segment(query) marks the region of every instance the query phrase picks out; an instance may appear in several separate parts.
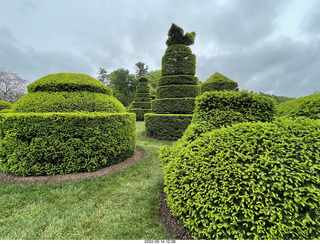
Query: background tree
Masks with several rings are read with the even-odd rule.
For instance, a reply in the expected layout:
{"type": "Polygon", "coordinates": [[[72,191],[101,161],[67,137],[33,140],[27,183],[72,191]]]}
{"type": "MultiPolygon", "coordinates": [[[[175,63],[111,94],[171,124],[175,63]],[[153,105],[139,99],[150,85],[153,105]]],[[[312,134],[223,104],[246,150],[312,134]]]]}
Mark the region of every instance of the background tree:
{"type": "Polygon", "coordinates": [[[150,71],[149,75],[147,76],[149,81],[149,86],[150,84],[151,89],[153,89],[157,88],[159,84],[159,80],[161,77],[161,70],[157,70],[153,71],[150,71]]]}
{"type": "Polygon", "coordinates": [[[109,81],[108,77],[108,73],[106,69],[104,68],[99,68],[98,76],[97,79],[101,82],[106,85],[108,85],[109,81]]]}
{"type": "Polygon", "coordinates": [[[144,63],[143,62],[139,62],[135,64],[136,76],[139,77],[144,76],[148,76],[149,74],[148,70],[148,66],[144,63]]]}
{"type": "Polygon", "coordinates": [[[108,75],[109,82],[108,86],[113,90],[114,95],[119,101],[123,103],[124,106],[129,106],[129,105],[134,99],[134,95],[138,81],[137,77],[134,75],[129,73],[129,70],[123,68],[119,68],[108,75]]]}
{"type": "Polygon", "coordinates": [[[2,100],[7,101],[12,103],[18,100],[25,94],[26,94],[26,86],[28,82],[28,80],[21,78],[18,74],[11,71],[4,70],[6,69],[4,68],[0,68],[0,100],[2,100]]]}

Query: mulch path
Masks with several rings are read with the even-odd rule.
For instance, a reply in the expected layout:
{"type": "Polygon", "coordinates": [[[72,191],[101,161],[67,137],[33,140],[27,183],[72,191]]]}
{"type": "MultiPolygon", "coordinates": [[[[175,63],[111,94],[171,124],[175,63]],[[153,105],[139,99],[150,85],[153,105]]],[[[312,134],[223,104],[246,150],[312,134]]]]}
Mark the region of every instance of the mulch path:
{"type": "MultiPolygon", "coordinates": [[[[59,175],[37,176],[30,176],[26,177],[18,176],[8,173],[4,173],[0,168],[0,181],[6,184],[24,185],[37,184],[58,184],[67,182],[76,181],[103,176],[119,171],[128,167],[146,156],[146,151],[138,147],[137,146],[134,155],[123,161],[117,164],[106,167],[94,172],[84,172],[72,174],[59,175]]],[[[159,219],[164,225],[170,235],[174,238],[178,240],[193,240],[190,234],[186,228],[184,228],[182,224],[177,217],[172,216],[169,208],[166,202],[166,194],[162,191],[159,209],[159,219]]]]}

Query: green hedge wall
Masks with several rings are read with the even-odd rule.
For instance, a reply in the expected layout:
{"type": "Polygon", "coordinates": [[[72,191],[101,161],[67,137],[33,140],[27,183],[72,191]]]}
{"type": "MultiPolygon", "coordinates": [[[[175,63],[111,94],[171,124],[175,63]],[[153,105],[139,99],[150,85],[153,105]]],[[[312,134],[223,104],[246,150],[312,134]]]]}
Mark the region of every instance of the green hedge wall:
{"type": "Polygon", "coordinates": [[[200,94],[200,86],[192,85],[170,85],[168,86],[161,86],[157,88],[157,94],[156,98],[176,98],[191,97],[195,97],[200,94]]]}
{"type": "Polygon", "coordinates": [[[159,80],[159,87],[169,85],[199,85],[199,81],[198,78],[192,75],[171,75],[169,76],[162,76],[159,80]]]}
{"type": "Polygon", "coordinates": [[[16,175],[26,176],[31,175],[44,175],[63,174],[87,171],[91,172],[99,169],[119,162],[127,158],[133,154],[135,150],[136,133],[135,130],[135,115],[131,113],[117,113],[113,114],[103,113],[10,113],[1,115],[2,119],[0,123],[0,168],[6,173],[12,173],[16,175]]]}
{"type": "Polygon", "coordinates": [[[131,108],[130,111],[131,113],[135,113],[136,115],[136,120],[139,121],[144,121],[144,115],[148,113],[150,113],[153,111],[150,109],[137,109],[131,108]]]}
{"type": "Polygon", "coordinates": [[[107,94],[108,95],[112,95],[112,90],[97,80],[89,76],[84,74],[68,73],[59,73],[55,74],[51,74],[43,77],[32,83],[27,86],[28,93],[43,92],[43,91],[50,92],[59,92],[63,91],[67,92],[84,91],[99,93],[107,94]]]}
{"type": "Polygon", "coordinates": [[[0,100],[0,111],[4,109],[11,109],[13,105],[10,103],[6,101],[0,100]]]}
{"type": "Polygon", "coordinates": [[[283,116],[294,117],[298,117],[302,116],[304,117],[308,117],[312,119],[320,119],[320,94],[313,94],[315,95],[311,95],[295,99],[282,103],[277,106],[277,114],[279,117],[283,116]]]}
{"type": "Polygon", "coordinates": [[[130,107],[130,108],[135,109],[151,109],[151,102],[133,102],[130,107]]]}
{"type": "Polygon", "coordinates": [[[137,85],[136,90],[136,92],[139,93],[146,93],[150,94],[150,88],[148,84],[146,83],[141,83],[141,82],[137,85]]]}
{"type": "Polygon", "coordinates": [[[167,98],[165,99],[156,99],[151,101],[152,108],[152,112],[153,111],[160,114],[192,114],[195,108],[195,98],[174,98],[176,99],[171,98],[167,98]]]}
{"type": "Polygon", "coordinates": [[[188,114],[161,114],[147,113],[144,118],[146,126],[146,134],[149,136],[165,140],[176,140],[180,138],[190,123],[192,119],[192,115],[188,114]]]}
{"type": "Polygon", "coordinates": [[[173,52],[167,53],[163,56],[162,61],[162,76],[175,75],[195,75],[195,65],[196,59],[195,55],[189,52],[184,52],[180,51],[178,52],[173,52]]]}
{"type": "Polygon", "coordinates": [[[23,97],[14,104],[12,108],[12,112],[39,112],[43,113],[50,112],[71,112],[78,111],[97,112],[120,113],[125,112],[125,108],[117,99],[112,96],[106,94],[100,93],[96,93],[85,91],[81,91],[71,92],[64,91],[60,92],[43,92],[29,93],[23,97]]]}
{"type": "Polygon", "coordinates": [[[164,169],[165,173],[165,192],[167,196],[167,202],[173,215],[179,218],[195,239],[218,239],[245,240],[249,239],[272,240],[303,240],[320,239],[320,207],[319,203],[320,195],[320,121],[305,118],[296,120],[278,120],[273,123],[251,122],[237,124],[231,127],[218,129],[204,134],[181,149],[170,161],[164,169]]]}

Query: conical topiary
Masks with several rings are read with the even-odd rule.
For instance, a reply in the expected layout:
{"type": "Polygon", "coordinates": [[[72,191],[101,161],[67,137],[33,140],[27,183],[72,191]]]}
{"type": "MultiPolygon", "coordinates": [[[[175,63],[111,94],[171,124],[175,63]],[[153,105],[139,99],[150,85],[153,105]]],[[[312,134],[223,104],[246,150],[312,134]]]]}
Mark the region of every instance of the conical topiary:
{"type": "Polygon", "coordinates": [[[183,133],[190,123],[192,118],[193,111],[195,107],[195,98],[200,92],[200,88],[198,79],[195,75],[196,60],[195,56],[187,46],[194,44],[195,33],[184,33],[183,29],[174,24],[173,23],[168,33],[167,48],[165,54],[162,59],[162,76],[159,80],[159,86],[157,89],[156,98],[151,102],[153,113],[145,114],[146,128],[146,132],[148,136],[150,136],[161,139],[175,140],[181,137],[183,133]]]}
{"type": "Polygon", "coordinates": [[[221,74],[217,72],[215,73],[203,83],[201,85],[201,93],[203,93],[207,91],[220,91],[224,90],[233,91],[237,91],[239,90],[238,85],[238,83],[221,74]]]}
{"type": "Polygon", "coordinates": [[[137,86],[134,101],[130,104],[129,108],[129,112],[132,112],[136,114],[136,120],[139,121],[143,121],[144,119],[144,114],[147,113],[151,112],[151,101],[150,88],[148,84],[148,78],[143,76],[139,77],[139,83],[137,86]]]}

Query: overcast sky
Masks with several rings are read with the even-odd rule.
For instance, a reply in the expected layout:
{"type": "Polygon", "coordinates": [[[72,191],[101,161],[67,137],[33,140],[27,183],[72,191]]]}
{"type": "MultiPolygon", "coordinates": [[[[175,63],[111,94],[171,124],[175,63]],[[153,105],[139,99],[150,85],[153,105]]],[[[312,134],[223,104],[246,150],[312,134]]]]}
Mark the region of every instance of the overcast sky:
{"type": "Polygon", "coordinates": [[[167,34],[172,22],[183,28],[185,32],[197,32],[195,44],[190,47],[196,56],[196,75],[203,82],[217,71],[237,82],[240,89],[292,97],[299,97],[309,95],[320,88],[320,0],[314,0],[111,0],[0,0],[0,67],[16,72],[23,78],[28,79],[30,83],[48,74],[64,72],[71,72],[87,74],[96,78],[100,67],[106,68],[109,73],[119,68],[126,68],[133,74],[135,63],[142,61],[149,66],[149,71],[161,69],[161,59],[166,48],[167,34]]]}

